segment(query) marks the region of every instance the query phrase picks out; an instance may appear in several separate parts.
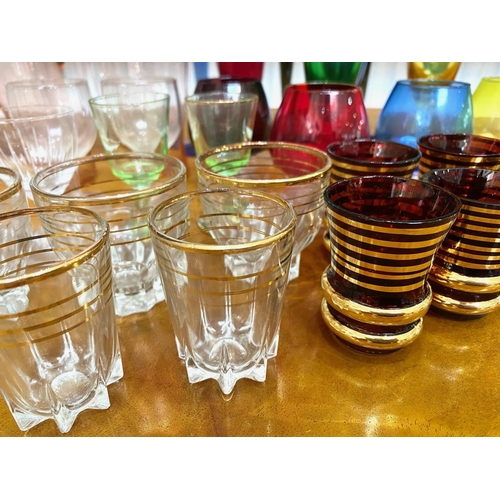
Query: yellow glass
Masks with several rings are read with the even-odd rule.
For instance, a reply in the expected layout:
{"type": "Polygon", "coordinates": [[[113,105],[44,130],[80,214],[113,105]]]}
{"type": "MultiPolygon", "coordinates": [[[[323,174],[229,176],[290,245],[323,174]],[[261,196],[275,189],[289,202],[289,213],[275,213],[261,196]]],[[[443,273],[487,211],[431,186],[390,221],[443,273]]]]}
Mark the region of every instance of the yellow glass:
{"type": "Polygon", "coordinates": [[[474,118],[473,123],[473,134],[480,135],[495,138],[500,138],[500,77],[486,77],[481,80],[472,97],[474,118]]]}
{"type": "Polygon", "coordinates": [[[413,79],[417,78],[438,79],[454,80],[461,64],[460,62],[408,62],[408,78],[413,79]]]}

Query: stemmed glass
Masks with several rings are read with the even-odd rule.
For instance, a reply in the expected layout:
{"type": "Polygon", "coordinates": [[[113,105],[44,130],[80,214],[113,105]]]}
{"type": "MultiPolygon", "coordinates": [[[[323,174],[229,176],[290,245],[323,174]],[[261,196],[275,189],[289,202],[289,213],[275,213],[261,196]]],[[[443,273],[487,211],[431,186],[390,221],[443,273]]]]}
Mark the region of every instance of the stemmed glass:
{"type": "Polygon", "coordinates": [[[361,90],[357,87],[352,85],[320,83],[291,85],[287,87],[271,130],[270,140],[291,142],[319,148],[325,152],[327,146],[333,142],[351,140],[370,137],[369,124],[361,90]]]}
{"type": "Polygon", "coordinates": [[[170,149],[175,147],[181,135],[182,125],[182,117],[179,93],[176,80],[170,77],[149,77],[147,78],[114,78],[104,79],[101,83],[102,91],[104,95],[112,95],[116,94],[125,95],[141,92],[150,92],[167,94],[170,96],[169,109],[168,148],[170,149]]]}
{"type": "Polygon", "coordinates": [[[0,161],[5,165],[16,170],[20,173],[26,196],[31,200],[33,199],[29,184],[30,180],[36,172],[51,165],[74,158],[77,147],[77,136],[73,110],[68,107],[42,106],[27,106],[21,107],[6,108],[7,118],[0,117],[0,161]]]}
{"type": "Polygon", "coordinates": [[[41,105],[58,106],[67,106],[73,109],[78,138],[78,142],[75,156],[82,157],[88,154],[94,145],[97,136],[97,132],[88,102],[90,97],[87,81],[82,79],[68,79],[66,80],[27,80],[10,82],[6,84],[6,92],[8,105],[12,107],[41,105]]]}
{"type": "Polygon", "coordinates": [[[89,101],[94,118],[104,149],[109,153],[122,152],[155,153],[167,155],[168,151],[168,138],[169,98],[167,94],[148,92],[123,95],[105,95],[94,98],[89,101]]]}

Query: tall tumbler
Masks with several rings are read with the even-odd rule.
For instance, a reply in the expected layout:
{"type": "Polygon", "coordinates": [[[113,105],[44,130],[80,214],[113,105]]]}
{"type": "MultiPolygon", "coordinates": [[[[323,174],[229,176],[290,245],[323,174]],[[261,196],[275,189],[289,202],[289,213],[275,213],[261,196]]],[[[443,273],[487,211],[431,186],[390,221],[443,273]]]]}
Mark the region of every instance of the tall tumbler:
{"type": "Polygon", "coordinates": [[[431,170],[424,175],[423,180],[450,191],[460,198],[462,203],[462,210],[436,255],[429,279],[433,292],[433,305],[437,310],[459,315],[463,318],[483,316],[500,307],[500,172],[477,168],[453,168],[431,170]]]}
{"type": "Polygon", "coordinates": [[[164,298],[146,219],[152,208],[162,201],[186,190],[186,170],[183,163],[172,157],[149,154],[124,153],[107,156],[103,155],[90,156],[56,165],[39,173],[33,180],[31,186],[36,204],[40,206],[52,205],[82,207],[96,211],[109,222],[116,315],[121,316],[148,311],[164,298]]]}
{"type": "Polygon", "coordinates": [[[246,378],[263,382],[266,376],[269,343],[279,327],[290,265],[296,216],[291,205],[277,197],[263,192],[234,189],[222,189],[184,193],[162,203],[151,212],[149,224],[165,290],[166,299],[180,357],[184,359],[189,381],[193,383],[215,378],[224,394],[230,394],[239,379],[246,378]]]}
{"type": "Polygon", "coordinates": [[[368,352],[387,352],[406,346],[415,340],[422,330],[423,317],[431,305],[432,293],[428,278],[435,254],[458,215],[461,205],[457,197],[444,189],[413,179],[380,175],[351,178],[339,181],[329,186],[325,191],[331,245],[331,263],[323,274],[321,282],[324,294],[321,309],[323,319],[334,335],[349,346],[368,352]]]}
{"type": "Polygon", "coordinates": [[[105,409],[110,406],[107,385],[119,379],[123,374],[113,305],[109,229],[105,220],[91,211],[64,207],[48,207],[41,209],[26,209],[0,214],[0,391],[20,429],[27,430],[45,420],[53,419],[60,431],[64,433],[70,430],[78,414],[87,409],[105,409]]]}

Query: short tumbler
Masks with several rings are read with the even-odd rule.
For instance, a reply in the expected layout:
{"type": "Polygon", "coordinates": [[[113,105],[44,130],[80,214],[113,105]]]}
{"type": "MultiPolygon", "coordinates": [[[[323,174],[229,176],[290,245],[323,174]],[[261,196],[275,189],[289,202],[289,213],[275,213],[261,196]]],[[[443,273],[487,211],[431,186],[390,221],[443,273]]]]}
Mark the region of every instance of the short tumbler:
{"type": "Polygon", "coordinates": [[[491,312],[500,306],[500,172],[475,168],[435,169],[424,175],[424,180],[452,192],[462,200],[462,210],[436,255],[429,278],[433,291],[433,306],[439,310],[467,317],[479,317],[491,312]]]}
{"type": "Polygon", "coordinates": [[[41,171],[32,181],[31,187],[37,206],[62,205],[88,208],[97,212],[110,224],[114,290],[116,314],[122,316],[148,311],[159,302],[163,301],[164,297],[148,229],[147,218],[152,208],[162,201],[186,190],[186,170],[184,164],[176,158],[161,155],[124,153],[107,156],[97,155],[69,161],[41,171]]]}
{"type": "Polygon", "coordinates": [[[352,347],[369,352],[387,352],[410,344],[420,334],[424,315],[431,305],[432,292],[427,280],[435,254],[457,216],[461,205],[458,198],[444,189],[414,179],[386,176],[367,176],[338,181],[325,190],[331,245],[331,263],[322,276],[323,299],[321,309],[324,321],[337,337],[352,347]]]}
{"type": "Polygon", "coordinates": [[[20,429],[24,431],[47,419],[53,419],[62,433],[68,432],[80,412],[87,409],[107,409],[110,403],[106,386],[123,376],[112,294],[112,279],[108,225],[101,217],[91,211],[64,207],[49,207],[41,209],[27,209],[0,214],[0,390],[20,429]]]}
{"type": "Polygon", "coordinates": [[[296,216],[291,205],[277,197],[263,192],[233,189],[222,189],[191,192],[171,198],[153,210],[149,222],[179,355],[185,361],[189,382],[194,383],[207,379],[216,379],[224,394],[230,394],[239,379],[246,378],[263,382],[266,377],[269,344],[279,328],[291,257],[296,216]]]}
{"type": "Polygon", "coordinates": [[[205,92],[186,97],[185,105],[189,127],[195,151],[197,156],[212,148],[229,144],[252,141],[258,102],[258,94],[250,93],[233,93],[217,91],[205,92]]]}
{"type": "Polygon", "coordinates": [[[331,163],[327,155],[317,149],[297,144],[268,142],[238,144],[213,149],[197,158],[196,163],[199,189],[204,189],[216,187],[234,187],[246,189],[255,189],[272,193],[289,202],[294,208],[298,216],[290,275],[290,280],[297,278],[299,274],[301,251],[312,243],[322,226],[324,211],[323,192],[329,182],[331,163]]]}
{"type": "Polygon", "coordinates": [[[495,170],[500,170],[500,140],[482,136],[467,134],[434,134],[421,137],[418,141],[418,147],[422,157],[419,163],[418,172],[419,178],[422,178],[428,171],[436,169],[455,168],[466,168],[470,167],[495,170]]]}

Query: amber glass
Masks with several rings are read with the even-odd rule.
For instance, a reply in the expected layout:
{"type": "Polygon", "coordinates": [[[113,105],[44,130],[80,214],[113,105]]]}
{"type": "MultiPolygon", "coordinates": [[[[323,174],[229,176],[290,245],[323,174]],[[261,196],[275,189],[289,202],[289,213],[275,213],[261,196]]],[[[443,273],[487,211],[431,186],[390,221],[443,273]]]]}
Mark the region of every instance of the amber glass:
{"type": "Polygon", "coordinates": [[[445,190],[414,179],[378,175],[353,178],[339,181],[329,186],[325,191],[331,246],[331,261],[322,278],[324,297],[322,308],[323,318],[333,333],[355,347],[382,352],[397,349],[410,343],[420,334],[423,316],[431,305],[432,293],[427,281],[434,255],[457,216],[460,208],[460,199],[445,190]]]}
{"type": "Polygon", "coordinates": [[[423,176],[424,180],[452,192],[461,199],[462,207],[460,214],[437,253],[429,278],[434,294],[433,305],[439,310],[467,317],[476,317],[488,314],[500,306],[500,172],[476,168],[434,169],[423,176]]]}
{"type": "Polygon", "coordinates": [[[270,136],[272,141],[286,141],[316,147],[325,151],[328,145],[333,142],[351,140],[370,137],[369,124],[361,90],[357,87],[352,85],[319,83],[291,85],[287,87],[272,127],[270,136]]]}
{"type": "Polygon", "coordinates": [[[474,135],[464,134],[437,134],[421,137],[418,142],[418,147],[422,155],[419,165],[419,177],[422,178],[425,173],[434,169],[466,167],[477,167],[486,169],[497,170],[500,168],[500,140],[492,138],[474,135]]]}
{"type": "Polygon", "coordinates": [[[422,78],[431,79],[437,79],[454,80],[460,67],[461,63],[459,62],[408,62],[408,79],[415,79],[422,78]]]}

